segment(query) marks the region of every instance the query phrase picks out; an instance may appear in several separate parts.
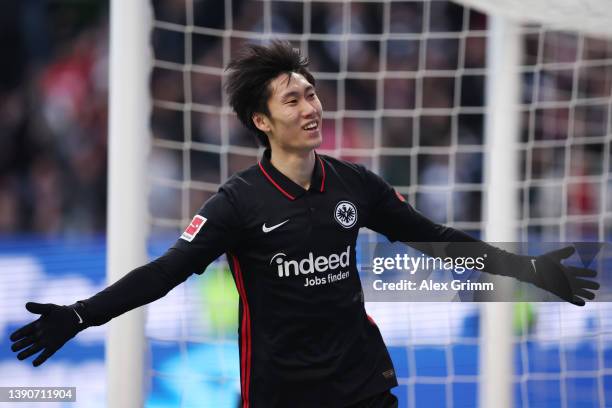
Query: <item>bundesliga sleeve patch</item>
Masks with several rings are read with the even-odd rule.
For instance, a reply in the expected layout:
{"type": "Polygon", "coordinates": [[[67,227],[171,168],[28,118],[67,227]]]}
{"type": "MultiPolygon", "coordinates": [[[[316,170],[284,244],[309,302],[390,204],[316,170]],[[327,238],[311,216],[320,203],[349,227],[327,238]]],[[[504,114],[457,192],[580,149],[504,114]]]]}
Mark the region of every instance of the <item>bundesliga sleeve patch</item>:
{"type": "Polygon", "coordinates": [[[191,242],[199,232],[200,230],[207,220],[206,218],[200,215],[195,215],[190,224],[185,230],[182,234],[180,238],[186,241],[191,242]]]}

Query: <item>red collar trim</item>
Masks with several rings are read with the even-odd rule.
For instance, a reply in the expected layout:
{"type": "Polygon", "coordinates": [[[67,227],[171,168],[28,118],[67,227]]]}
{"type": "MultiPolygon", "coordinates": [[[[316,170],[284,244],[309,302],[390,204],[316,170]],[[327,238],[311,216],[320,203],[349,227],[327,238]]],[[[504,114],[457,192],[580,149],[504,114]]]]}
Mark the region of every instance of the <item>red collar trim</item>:
{"type": "Polygon", "coordinates": [[[267,179],[283,194],[288,198],[295,201],[295,197],[287,192],[279,186],[265,170],[260,161],[258,164],[261,170],[267,179]]]}

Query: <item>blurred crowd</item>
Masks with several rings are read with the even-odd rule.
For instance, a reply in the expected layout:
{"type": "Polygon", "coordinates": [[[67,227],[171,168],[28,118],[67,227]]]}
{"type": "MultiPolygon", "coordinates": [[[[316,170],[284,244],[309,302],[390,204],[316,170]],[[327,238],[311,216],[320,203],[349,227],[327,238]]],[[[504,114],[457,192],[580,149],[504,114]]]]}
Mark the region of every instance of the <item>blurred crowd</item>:
{"type": "Polygon", "coordinates": [[[0,14],[0,47],[3,61],[0,67],[0,234],[31,232],[46,235],[92,233],[104,231],[106,188],[107,50],[108,10],[104,3],[24,0],[3,3],[3,10],[0,14]]]}
{"type": "MultiPolygon", "coordinates": [[[[220,183],[224,177],[255,162],[255,140],[223,107],[222,68],[245,41],[257,41],[265,32],[288,38],[309,56],[325,112],[323,151],[374,167],[422,211],[439,222],[479,223],[481,217],[483,116],[487,18],[448,1],[371,3],[304,2],[232,0],[229,8],[219,0],[153,0],[156,25],[152,37],[156,62],[151,78],[151,91],[155,103],[150,121],[154,141],[188,142],[186,150],[153,147],[153,175],[169,179],[183,180],[183,160],[189,156],[191,188],[198,191],[197,182],[220,183]],[[182,26],[193,23],[193,33],[187,38],[182,26]],[[191,71],[183,71],[184,63],[193,65],[191,71]],[[468,187],[453,191],[456,184],[468,187]]],[[[106,170],[108,5],[83,2],[25,0],[12,3],[0,18],[0,40],[4,56],[12,62],[0,67],[0,126],[3,142],[0,151],[0,233],[23,231],[47,234],[101,232],[105,223],[106,170]]],[[[583,39],[574,35],[531,30],[526,37],[523,97],[524,109],[521,173],[523,180],[549,179],[552,183],[526,184],[523,189],[523,216],[533,219],[579,214],[601,213],[601,184],[587,177],[603,173],[604,138],[610,131],[611,65],[599,62],[612,58],[611,42],[583,39]],[[566,208],[559,179],[567,175],[577,176],[567,189],[566,208]],[[562,143],[568,138],[574,139],[569,149],[562,143]]],[[[183,217],[179,191],[154,187],[153,216],[177,219],[183,217]]],[[[188,205],[193,212],[209,192],[190,195],[196,200],[188,205]]]]}

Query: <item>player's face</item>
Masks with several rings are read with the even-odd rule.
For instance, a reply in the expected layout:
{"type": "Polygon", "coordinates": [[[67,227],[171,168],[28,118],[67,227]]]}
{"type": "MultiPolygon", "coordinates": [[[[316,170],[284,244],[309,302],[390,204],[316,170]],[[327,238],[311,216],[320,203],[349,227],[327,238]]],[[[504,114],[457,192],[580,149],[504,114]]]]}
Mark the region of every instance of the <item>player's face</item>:
{"type": "Polygon", "coordinates": [[[305,152],[310,151],[320,146],[322,142],[321,126],[322,122],[322,106],[315,92],[314,86],[301,74],[293,73],[291,75],[281,74],[270,83],[271,95],[268,102],[269,116],[258,114],[254,116],[255,124],[268,135],[272,149],[279,149],[291,152],[305,152]]]}

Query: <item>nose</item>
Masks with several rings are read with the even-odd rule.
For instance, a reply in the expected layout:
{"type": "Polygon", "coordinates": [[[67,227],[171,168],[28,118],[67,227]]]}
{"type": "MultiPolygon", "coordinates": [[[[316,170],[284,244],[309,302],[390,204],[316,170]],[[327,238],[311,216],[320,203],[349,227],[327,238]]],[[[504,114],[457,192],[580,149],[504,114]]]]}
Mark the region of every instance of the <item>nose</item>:
{"type": "Polygon", "coordinates": [[[317,112],[316,106],[312,103],[306,100],[305,99],[302,111],[303,116],[307,118],[310,118],[315,116],[317,112]]]}

